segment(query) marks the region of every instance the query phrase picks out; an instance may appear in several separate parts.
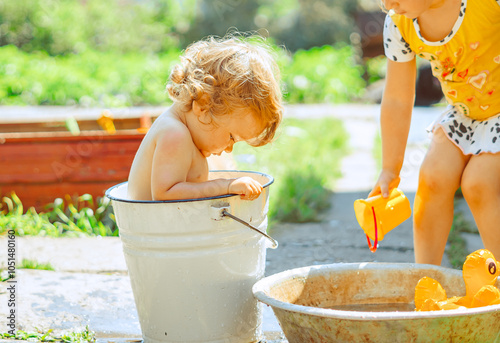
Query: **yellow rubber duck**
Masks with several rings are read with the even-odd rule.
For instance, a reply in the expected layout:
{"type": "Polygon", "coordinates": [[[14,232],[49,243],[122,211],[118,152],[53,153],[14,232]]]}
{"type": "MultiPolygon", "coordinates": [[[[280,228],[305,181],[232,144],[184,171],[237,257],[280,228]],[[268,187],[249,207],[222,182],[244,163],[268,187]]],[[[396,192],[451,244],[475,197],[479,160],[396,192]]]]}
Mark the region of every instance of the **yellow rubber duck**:
{"type": "Polygon", "coordinates": [[[491,252],[485,249],[480,249],[470,254],[464,263],[463,268],[463,278],[465,283],[466,295],[462,297],[456,297],[447,298],[445,291],[439,282],[429,277],[424,277],[419,280],[415,289],[415,306],[417,311],[446,310],[464,308],[473,308],[491,305],[500,304],[500,290],[494,285],[500,273],[500,263],[496,260],[491,252]]]}

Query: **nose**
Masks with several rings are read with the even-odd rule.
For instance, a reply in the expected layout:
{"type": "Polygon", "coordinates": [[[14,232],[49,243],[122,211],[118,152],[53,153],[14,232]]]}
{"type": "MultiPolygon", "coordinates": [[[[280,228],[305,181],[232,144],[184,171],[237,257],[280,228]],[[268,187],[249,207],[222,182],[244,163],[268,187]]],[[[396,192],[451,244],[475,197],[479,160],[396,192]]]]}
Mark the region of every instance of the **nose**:
{"type": "Polygon", "coordinates": [[[388,10],[395,10],[399,7],[399,3],[397,1],[391,0],[383,0],[384,7],[388,10]]]}

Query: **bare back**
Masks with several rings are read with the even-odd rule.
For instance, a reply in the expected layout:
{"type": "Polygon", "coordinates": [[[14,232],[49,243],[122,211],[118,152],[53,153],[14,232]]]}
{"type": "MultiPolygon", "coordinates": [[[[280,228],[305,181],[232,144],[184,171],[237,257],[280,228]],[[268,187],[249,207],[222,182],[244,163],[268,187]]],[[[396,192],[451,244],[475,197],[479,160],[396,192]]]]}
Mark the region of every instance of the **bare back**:
{"type": "Polygon", "coordinates": [[[190,133],[188,129],[172,112],[170,108],[157,118],[142,142],[136,154],[129,174],[128,197],[135,200],[155,200],[152,192],[153,178],[160,173],[162,179],[169,180],[173,183],[180,182],[203,182],[208,180],[208,166],[206,158],[201,154],[192,141],[190,133]],[[176,159],[173,164],[168,162],[172,150],[176,150],[175,154],[182,157],[176,159]]]}

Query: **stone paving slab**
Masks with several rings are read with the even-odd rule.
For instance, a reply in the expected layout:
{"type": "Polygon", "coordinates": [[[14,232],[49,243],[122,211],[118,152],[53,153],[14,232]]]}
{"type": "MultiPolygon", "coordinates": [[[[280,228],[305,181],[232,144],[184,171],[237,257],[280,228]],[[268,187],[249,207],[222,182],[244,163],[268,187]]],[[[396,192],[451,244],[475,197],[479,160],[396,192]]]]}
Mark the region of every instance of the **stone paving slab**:
{"type": "MultiPolygon", "coordinates": [[[[93,237],[71,238],[27,237],[16,237],[16,255],[18,264],[24,259],[28,259],[36,261],[39,263],[49,263],[57,271],[73,272],[96,273],[110,273],[117,272],[126,273],[127,269],[122,249],[122,245],[118,237],[93,237]]],[[[7,246],[7,239],[3,236],[0,240],[0,267],[4,267],[7,260],[7,249],[2,249],[7,246]]]]}
{"type": "MultiPolygon", "coordinates": [[[[45,331],[53,329],[55,334],[70,331],[82,330],[87,326],[101,336],[110,337],[141,337],[137,313],[133,298],[130,282],[127,276],[60,272],[37,270],[16,270],[15,284],[10,284],[6,282],[0,283],[0,307],[5,314],[8,294],[7,287],[15,285],[17,329],[36,333],[38,329],[45,331]]],[[[4,332],[7,324],[6,316],[0,316],[0,331],[4,332]]]]}

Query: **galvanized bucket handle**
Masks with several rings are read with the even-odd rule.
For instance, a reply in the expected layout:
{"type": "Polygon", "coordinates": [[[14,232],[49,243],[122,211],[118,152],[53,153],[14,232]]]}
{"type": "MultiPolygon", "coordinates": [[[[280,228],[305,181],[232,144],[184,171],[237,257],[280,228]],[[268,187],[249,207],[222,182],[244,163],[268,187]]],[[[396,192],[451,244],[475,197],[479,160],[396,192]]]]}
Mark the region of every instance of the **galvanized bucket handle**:
{"type": "Polygon", "coordinates": [[[270,248],[275,249],[278,247],[278,242],[273,238],[264,232],[255,227],[247,222],[231,214],[225,209],[221,212],[223,216],[225,216],[229,217],[242,224],[250,228],[264,236],[269,240],[270,240],[272,244],[270,248]]]}
{"type": "Polygon", "coordinates": [[[212,214],[212,219],[216,220],[220,220],[224,217],[228,217],[246,226],[262,235],[268,239],[272,243],[271,248],[275,250],[278,246],[278,242],[273,238],[266,233],[260,230],[254,226],[247,222],[233,215],[228,212],[229,208],[229,204],[223,204],[218,206],[212,206],[212,211],[216,212],[212,214]]]}

